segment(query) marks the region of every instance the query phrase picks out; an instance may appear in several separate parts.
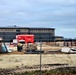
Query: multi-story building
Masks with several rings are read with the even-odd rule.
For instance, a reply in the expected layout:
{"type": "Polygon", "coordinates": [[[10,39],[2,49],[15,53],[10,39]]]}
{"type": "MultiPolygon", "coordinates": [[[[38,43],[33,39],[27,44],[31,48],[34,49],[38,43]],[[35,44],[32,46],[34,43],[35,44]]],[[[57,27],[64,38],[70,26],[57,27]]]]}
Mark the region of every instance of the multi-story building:
{"type": "Polygon", "coordinates": [[[16,38],[16,35],[21,34],[34,34],[35,36],[35,41],[39,42],[37,41],[49,42],[54,40],[55,32],[54,33],[55,29],[53,28],[31,28],[23,27],[19,27],[13,26],[15,27],[0,27],[0,37],[1,37],[6,41],[11,41],[16,38]]]}
{"type": "Polygon", "coordinates": [[[64,41],[64,37],[62,36],[55,36],[55,41],[64,41]]]}

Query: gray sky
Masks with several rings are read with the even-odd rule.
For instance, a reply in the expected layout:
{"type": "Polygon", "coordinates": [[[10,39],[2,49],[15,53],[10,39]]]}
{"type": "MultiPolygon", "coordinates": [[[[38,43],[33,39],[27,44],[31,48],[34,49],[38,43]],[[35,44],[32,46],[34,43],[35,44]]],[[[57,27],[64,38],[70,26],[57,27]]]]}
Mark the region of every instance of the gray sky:
{"type": "Polygon", "coordinates": [[[75,38],[76,36],[76,0],[0,0],[0,26],[12,26],[14,25],[26,27],[45,27],[54,28],[56,29],[55,34],[57,35],[64,36],[66,38],[75,38]]]}

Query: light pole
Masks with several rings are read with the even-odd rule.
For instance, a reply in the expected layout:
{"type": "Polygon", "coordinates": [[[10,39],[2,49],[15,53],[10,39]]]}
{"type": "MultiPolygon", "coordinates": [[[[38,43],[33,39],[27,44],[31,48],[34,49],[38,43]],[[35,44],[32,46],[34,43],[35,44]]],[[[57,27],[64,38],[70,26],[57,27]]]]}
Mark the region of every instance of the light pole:
{"type": "MultiPolygon", "coordinates": [[[[42,53],[41,55],[42,47],[42,41],[40,41],[40,75],[42,75],[42,71],[41,68],[42,66],[41,67],[42,61],[42,53]]],[[[41,37],[40,38],[41,40],[41,37]]]]}

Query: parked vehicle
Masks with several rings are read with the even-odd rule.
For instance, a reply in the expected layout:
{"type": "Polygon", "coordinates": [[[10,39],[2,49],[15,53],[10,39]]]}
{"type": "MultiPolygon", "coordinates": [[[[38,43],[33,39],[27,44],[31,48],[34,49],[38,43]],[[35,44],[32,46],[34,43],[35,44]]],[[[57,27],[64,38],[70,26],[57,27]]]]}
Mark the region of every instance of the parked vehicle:
{"type": "Polygon", "coordinates": [[[45,52],[43,50],[39,51],[41,50],[28,50],[24,53],[27,54],[39,54],[40,52],[43,53],[45,52]]]}

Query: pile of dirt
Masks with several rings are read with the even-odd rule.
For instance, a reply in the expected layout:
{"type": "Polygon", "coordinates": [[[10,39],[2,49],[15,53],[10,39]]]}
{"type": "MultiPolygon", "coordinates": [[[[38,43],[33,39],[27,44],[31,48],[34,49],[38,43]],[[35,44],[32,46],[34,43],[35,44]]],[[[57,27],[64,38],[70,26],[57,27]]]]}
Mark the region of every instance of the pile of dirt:
{"type": "Polygon", "coordinates": [[[30,50],[37,50],[37,46],[34,44],[26,44],[28,45],[24,44],[22,48],[23,51],[30,50]]]}

